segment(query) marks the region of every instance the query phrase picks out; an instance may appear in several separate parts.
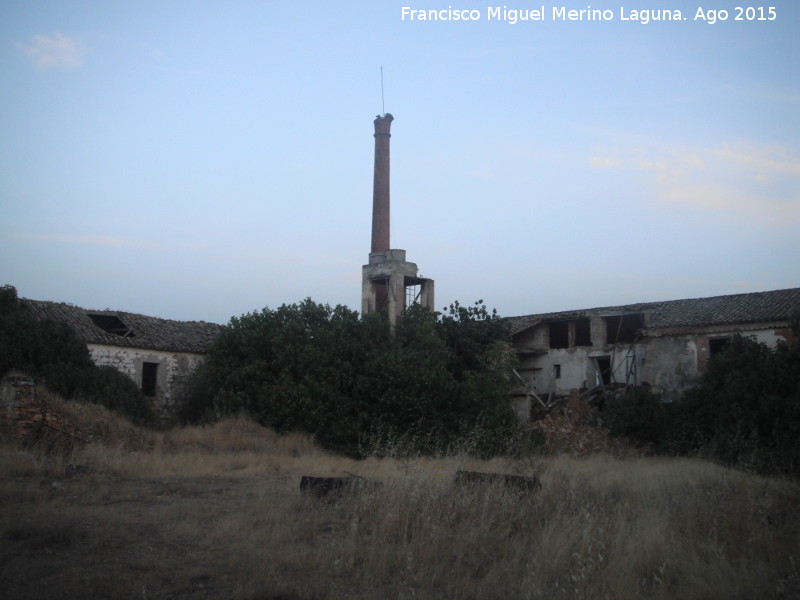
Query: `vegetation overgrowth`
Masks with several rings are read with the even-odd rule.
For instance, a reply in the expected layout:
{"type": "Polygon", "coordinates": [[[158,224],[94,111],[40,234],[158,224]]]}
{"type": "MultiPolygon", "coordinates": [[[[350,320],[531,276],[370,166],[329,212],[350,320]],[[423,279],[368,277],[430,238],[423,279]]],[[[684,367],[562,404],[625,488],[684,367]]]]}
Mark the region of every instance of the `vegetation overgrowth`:
{"type": "Polygon", "coordinates": [[[620,435],[625,435],[649,445],[656,451],[667,454],[700,456],[757,472],[800,475],[800,328],[795,323],[793,344],[780,342],[773,348],[744,335],[735,335],[722,351],[712,358],[698,385],[688,390],[678,403],[665,403],[656,395],[645,389],[634,389],[625,395],[605,403],[605,416],[611,432],[620,435]]]}
{"type": "Polygon", "coordinates": [[[322,446],[354,456],[363,456],[366,448],[375,448],[378,440],[389,440],[392,446],[432,454],[449,452],[469,437],[472,450],[481,457],[507,452],[511,439],[515,447],[520,432],[508,399],[515,356],[507,344],[508,332],[506,323],[479,301],[468,308],[455,302],[439,314],[414,305],[403,314],[392,331],[382,314],[360,315],[342,306],[331,307],[308,300],[231,319],[228,327],[217,337],[195,377],[186,417],[189,421],[206,422],[243,411],[276,430],[311,432],[322,446]]]}
{"type": "Polygon", "coordinates": [[[135,383],[128,377],[111,366],[96,366],[85,344],[68,325],[51,320],[38,318],[24,299],[19,299],[15,287],[3,284],[0,288],[0,377],[11,371],[23,373],[46,385],[52,391],[72,399],[99,404],[117,411],[142,424],[154,424],[155,416],[151,407],[135,383]]]}
{"type": "MultiPolygon", "coordinates": [[[[524,455],[543,443],[543,435],[555,438],[546,427],[521,428],[508,400],[515,357],[509,346],[507,323],[478,300],[472,307],[455,302],[438,314],[412,305],[391,329],[382,314],[360,316],[343,306],[330,307],[309,300],[232,318],[193,377],[190,396],[183,415],[186,423],[208,423],[242,412],[278,432],[308,432],[323,447],[354,457],[403,454],[439,456],[464,452],[477,457],[524,455]]],[[[669,455],[698,456],[764,474],[800,474],[800,322],[793,323],[794,341],[771,347],[739,334],[710,362],[698,385],[687,391],[679,402],[666,404],[648,390],[639,388],[606,402],[602,418],[612,434],[630,438],[656,452],[669,455]]],[[[0,374],[13,370],[31,375],[65,397],[101,404],[145,425],[154,423],[154,414],[135,383],[114,368],[95,366],[84,343],[64,324],[37,318],[11,285],[0,287],[0,374]]]]}
{"type": "Polygon", "coordinates": [[[81,430],[95,429],[95,440],[59,454],[51,445],[24,448],[7,441],[0,445],[0,572],[6,599],[55,597],[290,599],[364,598],[585,598],[779,599],[799,597],[800,581],[797,564],[800,541],[800,486],[790,481],[746,473],[697,459],[656,457],[617,459],[602,454],[579,459],[562,456],[481,460],[464,454],[438,458],[412,455],[368,457],[358,461],[326,452],[301,433],[279,434],[242,417],[226,417],[212,425],[160,431],[139,428],[98,406],[53,400],[55,407],[81,430]],[[300,493],[301,475],[344,476],[351,472],[384,484],[328,503],[300,493]],[[458,469],[539,476],[543,488],[535,493],[516,494],[500,486],[458,487],[453,478],[458,469]]]}

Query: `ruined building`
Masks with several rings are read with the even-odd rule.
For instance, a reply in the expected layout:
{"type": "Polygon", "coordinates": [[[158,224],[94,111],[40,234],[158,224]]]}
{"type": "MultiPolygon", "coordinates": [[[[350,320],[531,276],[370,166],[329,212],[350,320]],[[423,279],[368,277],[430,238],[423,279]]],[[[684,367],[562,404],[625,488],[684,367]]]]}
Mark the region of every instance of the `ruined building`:
{"type": "Polygon", "coordinates": [[[39,318],[51,320],[68,325],[87,346],[93,361],[98,365],[109,365],[130,377],[140,388],[158,417],[168,423],[176,419],[185,399],[190,375],[206,354],[215,336],[224,328],[220,325],[201,321],[184,322],[157,318],[128,312],[104,310],[89,310],[69,304],[45,301],[26,300],[39,318]]]}
{"type": "Polygon", "coordinates": [[[419,276],[417,265],[406,261],[406,250],[390,249],[390,130],[393,116],[388,113],[375,119],[375,152],[371,251],[369,255],[369,261],[362,269],[362,315],[385,311],[392,326],[407,306],[417,302],[434,311],[434,281],[419,276]]]}
{"type": "Polygon", "coordinates": [[[517,400],[517,410],[520,415],[547,403],[552,397],[568,395],[572,389],[583,391],[587,395],[618,386],[647,386],[668,401],[677,400],[686,389],[696,384],[706,369],[709,361],[736,333],[751,337],[771,347],[780,342],[793,343],[792,319],[800,315],[800,288],[781,290],[659,302],[651,302],[522,316],[509,318],[512,342],[521,363],[517,370],[524,385],[517,400]]]}

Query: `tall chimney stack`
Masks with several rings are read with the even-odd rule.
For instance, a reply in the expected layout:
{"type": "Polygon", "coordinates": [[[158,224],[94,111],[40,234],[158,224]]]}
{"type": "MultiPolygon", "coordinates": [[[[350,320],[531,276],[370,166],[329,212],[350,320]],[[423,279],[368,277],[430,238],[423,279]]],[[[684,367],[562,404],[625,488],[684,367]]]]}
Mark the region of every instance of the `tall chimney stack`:
{"type": "Polygon", "coordinates": [[[374,182],[373,197],[373,209],[371,253],[383,253],[390,250],[390,129],[393,116],[387,112],[383,117],[379,116],[374,120],[375,134],[374,182]]]}
{"type": "Polygon", "coordinates": [[[418,303],[434,312],[434,280],[419,276],[417,265],[406,260],[406,250],[390,248],[390,129],[393,116],[387,113],[375,119],[375,143],[372,241],[368,264],[362,266],[362,316],[374,313],[385,313],[392,328],[410,303],[418,303]]]}

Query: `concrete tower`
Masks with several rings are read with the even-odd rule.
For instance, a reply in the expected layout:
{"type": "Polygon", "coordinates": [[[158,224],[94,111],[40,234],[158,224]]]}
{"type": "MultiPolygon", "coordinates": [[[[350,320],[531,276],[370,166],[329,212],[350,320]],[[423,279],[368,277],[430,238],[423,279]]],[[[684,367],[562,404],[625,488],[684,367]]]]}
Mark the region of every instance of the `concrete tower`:
{"type": "Polygon", "coordinates": [[[372,234],[371,251],[369,255],[369,263],[362,268],[362,314],[385,311],[392,326],[396,323],[398,317],[410,303],[418,303],[434,311],[434,280],[419,277],[417,265],[406,261],[406,250],[390,249],[390,130],[393,116],[388,113],[375,119],[375,147],[372,234]]]}

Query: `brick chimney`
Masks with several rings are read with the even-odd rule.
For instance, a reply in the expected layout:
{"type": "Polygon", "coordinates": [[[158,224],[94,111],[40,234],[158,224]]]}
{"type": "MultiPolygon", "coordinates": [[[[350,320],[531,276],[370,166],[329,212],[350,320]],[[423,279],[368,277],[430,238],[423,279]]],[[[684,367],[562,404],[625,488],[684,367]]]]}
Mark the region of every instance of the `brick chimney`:
{"type": "Polygon", "coordinates": [[[419,303],[430,310],[434,310],[434,281],[419,276],[417,265],[406,260],[406,250],[390,248],[390,129],[393,116],[387,113],[375,119],[375,143],[372,242],[369,263],[362,266],[362,316],[378,312],[387,314],[389,324],[392,328],[410,302],[419,303]]]}
{"type": "Polygon", "coordinates": [[[390,250],[390,130],[393,117],[389,112],[383,116],[379,116],[374,120],[375,134],[374,182],[373,195],[373,212],[371,253],[383,253],[390,250]]]}

